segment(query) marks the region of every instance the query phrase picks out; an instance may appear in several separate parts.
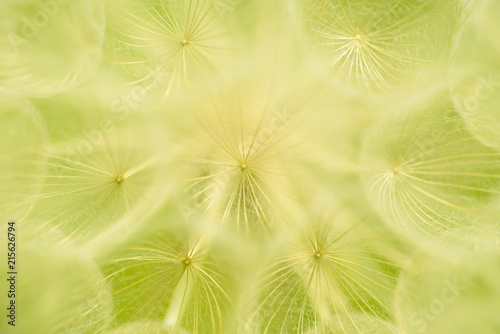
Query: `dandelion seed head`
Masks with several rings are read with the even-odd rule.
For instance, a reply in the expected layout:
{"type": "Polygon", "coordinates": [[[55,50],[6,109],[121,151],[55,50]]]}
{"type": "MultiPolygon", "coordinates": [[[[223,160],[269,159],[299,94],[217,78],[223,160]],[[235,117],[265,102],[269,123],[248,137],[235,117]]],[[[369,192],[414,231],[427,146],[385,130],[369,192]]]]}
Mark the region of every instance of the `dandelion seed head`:
{"type": "MultiPolygon", "coordinates": [[[[320,333],[330,333],[325,328],[331,327],[329,322],[334,320],[340,328],[353,327],[353,331],[341,331],[346,333],[357,332],[359,323],[351,317],[341,319],[333,315],[333,310],[345,309],[354,298],[363,311],[360,315],[371,317],[379,312],[391,314],[391,304],[383,301],[380,296],[385,293],[394,291],[396,278],[385,271],[383,267],[391,263],[386,259],[379,259],[370,247],[366,247],[366,240],[358,239],[353,226],[340,228],[340,222],[321,218],[305,222],[296,237],[290,240],[289,247],[284,247],[284,253],[276,258],[276,262],[271,264],[263,276],[261,291],[262,293],[257,309],[250,320],[270,332],[286,331],[296,333],[311,333],[318,329],[323,329],[320,333]]],[[[391,325],[382,324],[384,329],[391,325]]]]}
{"type": "Polygon", "coordinates": [[[111,62],[118,65],[124,65],[128,72],[132,74],[137,78],[136,82],[146,86],[151,85],[151,90],[164,94],[165,99],[182,84],[187,84],[195,77],[200,78],[210,73],[221,65],[229,48],[230,38],[225,23],[217,12],[217,0],[183,0],[175,1],[161,0],[154,2],[149,0],[127,1],[110,0],[114,5],[109,10],[111,19],[109,25],[113,32],[105,46],[110,48],[111,62]],[[159,86],[158,81],[163,82],[159,86]]]}
{"type": "Polygon", "coordinates": [[[413,237],[422,236],[432,239],[445,235],[458,239],[467,239],[473,235],[479,238],[492,238],[495,234],[488,231],[487,226],[496,219],[491,210],[495,210],[492,200],[495,195],[500,194],[497,163],[498,153],[485,146],[467,130],[456,109],[451,107],[451,101],[434,102],[431,107],[414,108],[397,115],[392,115],[373,127],[366,138],[365,149],[372,147],[366,151],[365,162],[369,172],[365,176],[367,188],[375,206],[382,211],[398,230],[406,232],[413,237]]]}
{"type": "MultiPolygon", "coordinates": [[[[175,228],[169,228],[132,242],[128,248],[116,252],[104,266],[107,276],[106,285],[110,285],[114,293],[115,306],[126,320],[136,320],[139,314],[156,320],[159,327],[171,334],[173,326],[177,332],[218,332],[223,325],[224,313],[230,299],[227,289],[226,273],[221,270],[220,263],[209,238],[202,233],[183,230],[185,226],[174,223],[175,228]],[[164,315],[158,316],[158,309],[164,310],[164,315]],[[136,310],[140,304],[147,307],[140,307],[140,314],[136,310]],[[208,318],[204,318],[204,311],[208,311],[208,318]]],[[[158,218],[167,216],[169,211],[162,211],[158,218]]],[[[138,329],[132,333],[141,333],[145,331],[138,329]]],[[[176,215],[169,218],[181,218],[176,215]]]]}
{"type": "Polygon", "coordinates": [[[278,222],[284,224],[282,204],[294,200],[296,180],[293,176],[301,176],[298,164],[293,158],[293,154],[297,153],[300,143],[294,141],[301,136],[290,136],[295,124],[291,123],[289,128],[285,127],[279,117],[287,116],[276,110],[267,106],[254,106],[261,101],[253,94],[239,96],[231,89],[218,92],[224,98],[217,102],[211,101],[205,105],[201,103],[203,110],[198,105],[193,110],[197,115],[192,132],[196,131],[197,135],[190,137],[182,147],[182,156],[193,168],[187,170],[186,180],[189,184],[188,188],[190,199],[199,204],[200,209],[209,210],[218,216],[221,224],[248,234],[267,232],[278,222]],[[191,150],[190,156],[185,154],[191,150]]]}
{"type": "MultiPolygon", "coordinates": [[[[152,139],[157,140],[162,137],[151,127],[149,122],[131,115],[130,120],[124,122],[112,132],[108,134],[95,130],[89,136],[86,131],[74,135],[66,141],[56,138],[47,153],[47,160],[42,165],[47,172],[46,179],[41,187],[39,196],[30,200],[34,207],[33,216],[41,217],[43,221],[37,228],[42,231],[47,228],[59,230],[65,238],[79,245],[96,242],[101,237],[108,240],[116,240],[115,228],[120,228],[133,221],[136,223],[141,220],[133,218],[135,214],[140,215],[148,211],[146,207],[159,205],[159,201],[142,198],[144,192],[153,193],[160,198],[164,184],[158,181],[163,173],[160,167],[162,163],[152,139]],[[133,123],[134,129],[127,127],[133,123]],[[61,214],[53,215],[58,210],[61,214]]],[[[79,96],[74,103],[82,107],[88,117],[83,123],[92,129],[93,113],[105,110],[98,108],[91,108],[79,96]]],[[[68,108],[68,120],[76,115],[80,110],[68,108]]],[[[43,104],[40,109],[50,121],[52,115],[48,114],[43,104]]],[[[54,99],[52,107],[61,103],[63,99],[54,99]]],[[[62,138],[68,134],[63,132],[62,138]]]]}
{"type": "Polygon", "coordinates": [[[313,42],[317,48],[319,56],[325,59],[325,64],[336,74],[342,74],[355,81],[357,85],[369,88],[384,89],[393,87],[395,83],[411,77],[416,73],[427,68],[436,68],[442,66],[443,60],[455,33],[458,29],[457,23],[460,9],[455,0],[429,1],[424,5],[417,2],[393,0],[383,1],[359,0],[308,0],[306,10],[308,31],[313,42]]]}

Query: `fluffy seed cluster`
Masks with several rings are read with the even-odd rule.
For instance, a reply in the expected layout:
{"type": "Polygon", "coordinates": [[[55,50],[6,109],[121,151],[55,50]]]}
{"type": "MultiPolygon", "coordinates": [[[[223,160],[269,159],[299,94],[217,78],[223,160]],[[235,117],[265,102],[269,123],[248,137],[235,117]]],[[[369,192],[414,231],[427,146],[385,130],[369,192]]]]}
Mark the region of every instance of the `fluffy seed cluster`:
{"type": "Polygon", "coordinates": [[[500,43],[497,38],[500,3],[496,0],[71,0],[2,0],[0,8],[0,240],[9,257],[5,272],[16,272],[16,285],[2,279],[2,296],[2,304],[17,306],[0,324],[0,333],[53,334],[233,334],[334,334],[500,333],[500,223],[500,43]]]}

